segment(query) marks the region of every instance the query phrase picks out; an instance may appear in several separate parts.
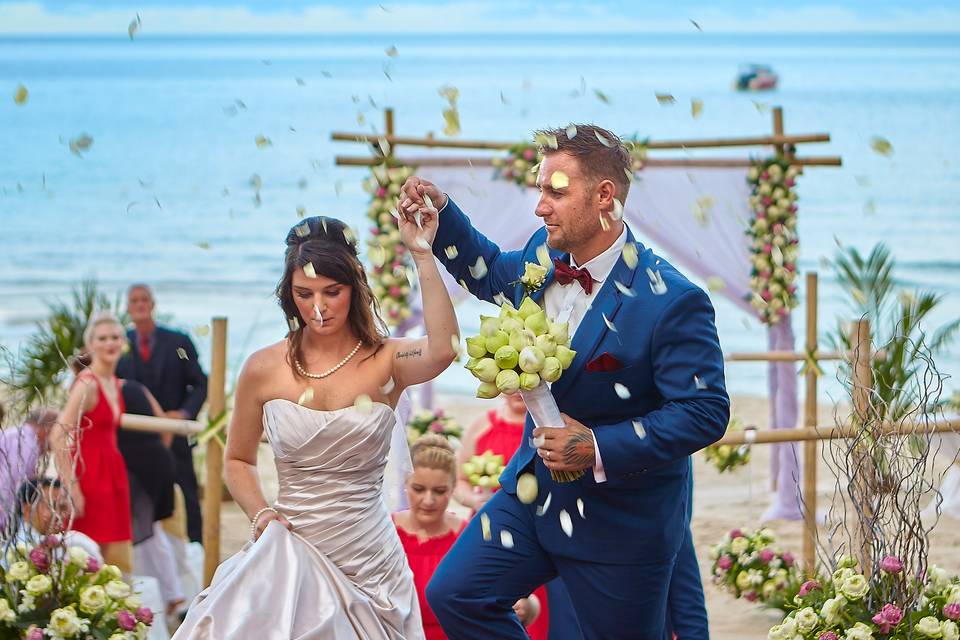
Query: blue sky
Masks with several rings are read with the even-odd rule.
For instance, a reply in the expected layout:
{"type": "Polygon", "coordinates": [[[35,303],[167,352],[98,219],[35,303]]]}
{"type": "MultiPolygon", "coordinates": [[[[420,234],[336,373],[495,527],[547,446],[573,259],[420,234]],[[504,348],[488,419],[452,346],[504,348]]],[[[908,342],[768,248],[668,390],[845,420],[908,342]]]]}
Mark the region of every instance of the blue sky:
{"type": "Polygon", "coordinates": [[[960,32],[960,3],[877,0],[832,0],[749,3],[742,0],[679,0],[672,2],[628,0],[589,1],[469,0],[385,0],[381,2],[302,0],[198,0],[194,2],[146,0],[139,2],[115,0],[89,0],[85,2],[42,0],[0,0],[0,34],[61,33],[122,34],[133,15],[141,14],[144,34],[207,33],[429,33],[434,31],[483,33],[510,32],[595,33],[618,32],[685,32],[694,29],[689,20],[695,20],[705,31],[754,33],[793,32],[960,32]]]}

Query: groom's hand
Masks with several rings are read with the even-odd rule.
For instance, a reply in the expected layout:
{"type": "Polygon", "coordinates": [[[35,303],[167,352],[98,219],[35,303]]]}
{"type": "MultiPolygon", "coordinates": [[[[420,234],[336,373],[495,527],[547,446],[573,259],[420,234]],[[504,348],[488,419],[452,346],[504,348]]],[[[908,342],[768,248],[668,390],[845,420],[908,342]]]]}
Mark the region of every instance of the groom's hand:
{"type": "Polygon", "coordinates": [[[564,421],[564,427],[560,428],[551,427],[534,429],[533,433],[535,441],[538,445],[537,453],[543,460],[546,467],[552,471],[578,471],[592,468],[596,463],[596,454],[594,437],[591,429],[565,414],[561,414],[564,421]]]}
{"type": "Polygon", "coordinates": [[[447,201],[447,196],[434,184],[417,176],[410,176],[405,182],[401,189],[401,193],[398,204],[398,211],[408,219],[412,220],[417,211],[426,205],[424,195],[428,196],[437,210],[443,209],[447,201]]]}

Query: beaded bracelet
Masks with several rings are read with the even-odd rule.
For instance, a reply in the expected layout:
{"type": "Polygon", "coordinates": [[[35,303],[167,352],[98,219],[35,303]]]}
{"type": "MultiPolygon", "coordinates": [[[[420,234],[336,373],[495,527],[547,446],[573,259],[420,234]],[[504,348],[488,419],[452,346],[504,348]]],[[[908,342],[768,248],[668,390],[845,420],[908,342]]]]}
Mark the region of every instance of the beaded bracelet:
{"type": "Polygon", "coordinates": [[[273,507],[268,506],[261,509],[255,514],[251,520],[251,526],[250,537],[251,541],[256,541],[256,528],[259,518],[264,512],[271,511],[279,517],[279,512],[273,507]]]}

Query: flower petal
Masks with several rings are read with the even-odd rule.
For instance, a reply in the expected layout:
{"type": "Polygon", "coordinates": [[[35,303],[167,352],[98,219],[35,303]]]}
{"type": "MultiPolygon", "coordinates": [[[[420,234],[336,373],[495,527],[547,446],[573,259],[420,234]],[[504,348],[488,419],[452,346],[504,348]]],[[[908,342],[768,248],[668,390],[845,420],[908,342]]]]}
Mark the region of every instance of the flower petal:
{"type": "Polygon", "coordinates": [[[561,527],[563,531],[568,537],[572,537],[573,529],[573,525],[572,520],[570,516],[566,510],[561,510],[559,514],[559,519],[561,527]]]}

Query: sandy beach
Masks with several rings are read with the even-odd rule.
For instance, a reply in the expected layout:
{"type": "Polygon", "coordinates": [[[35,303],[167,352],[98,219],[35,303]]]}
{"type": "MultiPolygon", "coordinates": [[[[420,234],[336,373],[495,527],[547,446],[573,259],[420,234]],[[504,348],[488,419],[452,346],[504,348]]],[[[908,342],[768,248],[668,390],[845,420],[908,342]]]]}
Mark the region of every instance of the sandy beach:
{"type": "MultiPolygon", "coordinates": [[[[704,582],[712,640],[738,640],[748,638],[765,638],[770,627],[779,621],[779,613],[743,600],[736,600],[710,583],[709,549],[726,532],[735,527],[756,527],[770,501],[769,445],[754,445],[749,465],[732,473],[720,474],[698,454],[694,458],[695,488],[693,531],[704,582]]],[[[941,521],[931,534],[931,560],[952,575],[960,573],[960,528],[949,521],[941,521]]],[[[221,557],[227,557],[242,546],[249,531],[248,520],[233,502],[223,504],[221,557]]],[[[440,396],[436,404],[463,423],[467,423],[493,404],[472,398],[440,396]]],[[[765,425],[768,404],[765,398],[754,396],[733,396],[733,412],[746,424],[765,425]]],[[[774,521],[765,524],[775,532],[781,549],[793,552],[799,559],[802,549],[802,522],[774,521]]],[[[826,509],[834,493],[835,478],[821,458],[818,468],[818,511],[826,509]]],[[[263,445],[260,458],[260,476],[269,500],[276,494],[276,477],[269,449],[263,445]]],[[[824,403],[819,408],[821,424],[832,424],[833,407],[824,403]]]]}

